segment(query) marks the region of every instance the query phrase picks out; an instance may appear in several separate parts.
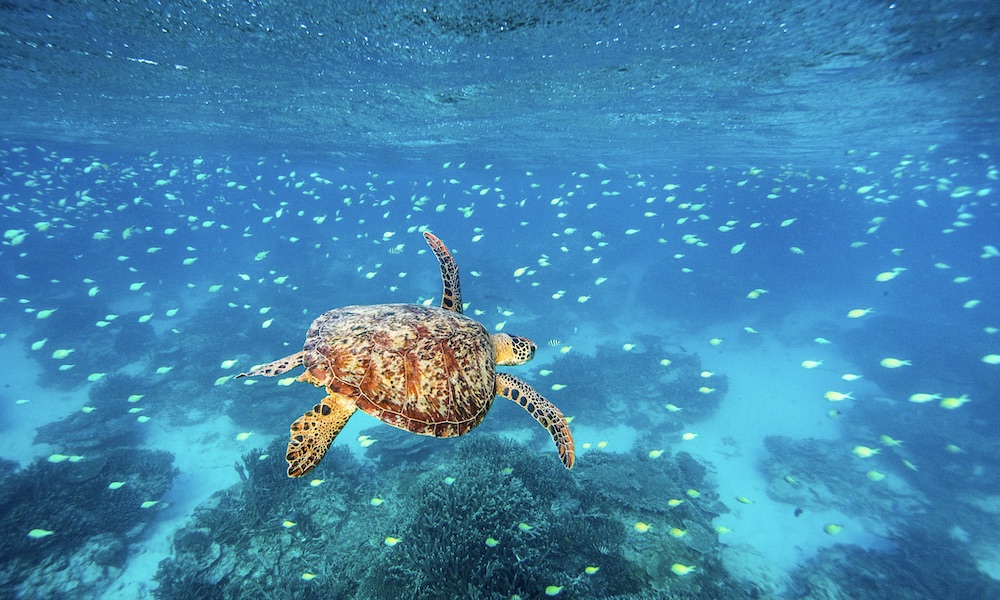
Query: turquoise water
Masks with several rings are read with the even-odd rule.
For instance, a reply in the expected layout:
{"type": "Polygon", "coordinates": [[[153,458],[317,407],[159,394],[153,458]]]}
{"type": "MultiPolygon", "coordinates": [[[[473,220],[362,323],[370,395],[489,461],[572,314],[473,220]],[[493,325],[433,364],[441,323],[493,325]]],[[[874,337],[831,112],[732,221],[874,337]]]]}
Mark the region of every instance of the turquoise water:
{"type": "Polygon", "coordinates": [[[0,357],[0,598],[1000,598],[1000,452],[995,431],[1000,395],[1000,210],[997,203],[997,7],[988,2],[820,3],[803,10],[780,3],[603,3],[277,4],[10,4],[3,7],[0,142],[0,357]],[[330,309],[356,304],[440,304],[441,274],[423,232],[441,237],[458,263],[465,311],[489,332],[528,336],[538,345],[533,361],[497,369],[519,376],[564,413],[574,437],[576,464],[565,470],[548,433],[512,402],[497,397],[481,425],[459,438],[436,439],[397,430],[358,410],[316,468],[301,478],[285,477],[289,425],[325,397],[322,389],[297,381],[298,368],[272,378],[233,376],[301,349],[312,320],[330,309]]]}

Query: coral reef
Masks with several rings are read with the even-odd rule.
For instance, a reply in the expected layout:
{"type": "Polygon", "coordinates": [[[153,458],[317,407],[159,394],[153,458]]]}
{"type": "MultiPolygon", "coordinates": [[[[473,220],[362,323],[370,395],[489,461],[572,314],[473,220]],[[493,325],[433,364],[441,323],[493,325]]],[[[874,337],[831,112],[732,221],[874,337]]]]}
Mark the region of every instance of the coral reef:
{"type": "Polygon", "coordinates": [[[160,564],[156,597],[165,600],[193,598],[478,598],[543,597],[548,586],[561,586],[560,598],[751,598],[752,587],[728,576],[721,565],[711,523],[718,506],[704,467],[686,453],[671,459],[606,453],[589,455],[570,473],[547,454],[529,452],[524,445],[482,432],[455,440],[429,455],[404,453],[400,462],[392,454],[380,455],[378,469],[360,462],[342,446],[334,446],[311,482],[284,477],[282,439],[246,455],[238,467],[244,480],[201,506],[190,524],[175,535],[173,556],[160,564]],[[695,572],[682,577],[671,571],[674,563],[697,566],[695,572]],[[640,519],[655,524],[651,530],[640,534],[633,526],[640,519]],[[688,499],[672,509],[665,500],[676,495],[688,499]],[[701,499],[683,495],[689,486],[701,489],[701,499]],[[686,528],[686,536],[667,535],[671,527],[686,528]],[[632,477],[645,482],[640,487],[625,485],[632,477]]]}
{"type": "Polygon", "coordinates": [[[1000,584],[977,569],[975,562],[961,546],[949,541],[947,532],[936,529],[933,523],[926,523],[927,527],[911,526],[890,537],[896,547],[892,551],[884,552],[863,549],[855,546],[836,546],[824,549],[795,573],[787,595],[792,599],[827,600],[845,600],[862,597],[868,600],[922,600],[927,599],[1000,598],[1000,584]]]}
{"type": "Polygon", "coordinates": [[[114,579],[125,560],[128,544],[139,539],[148,524],[156,519],[161,506],[158,500],[171,484],[176,472],[171,454],[160,451],[114,449],[78,460],[57,462],[41,459],[19,472],[11,462],[0,465],[0,562],[0,595],[15,591],[20,598],[89,598],[114,579]],[[40,535],[28,535],[33,530],[51,532],[40,535]]]}
{"type": "Polygon", "coordinates": [[[807,438],[798,440],[779,436],[767,436],[763,442],[768,452],[760,467],[769,477],[768,495],[775,500],[808,510],[820,511],[835,508],[850,514],[860,515],[872,532],[885,533],[895,528],[907,526],[908,519],[925,513],[929,505],[927,498],[901,477],[893,475],[877,482],[869,480],[865,473],[877,467],[887,469],[878,463],[867,462],[851,454],[849,445],[836,441],[807,438]]]}
{"type": "Polygon", "coordinates": [[[144,382],[133,376],[117,373],[106,376],[93,385],[88,393],[88,405],[94,410],[89,413],[80,411],[71,413],[62,419],[39,427],[34,442],[54,445],[64,448],[71,448],[75,451],[93,451],[97,449],[138,445],[145,436],[145,428],[136,421],[136,414],[129,411],[140,407],[127,399],[137,391],[144,388],[144,382]]]}
{"type": "Polygon", "coordinates": [[[562,381],[572,381],[573,385],[564,391],[546,394],[553,402],[566,408],[572,407],[571,413],[581,420],[596,423],[622,423],[640,430],[678,431],[685,421],[707,417],[715,411],[728,390],[728,380],[724,375],[702,376],[701,360],[698,356],[668,345],[662,339],[652,336],[640,336],[635,348],[628,352],[615,345],[600,345],[594,357],[571,354],[560,356],[552,366],[553,376],[562,381]],[[579,395],[581,390],[601,390],[604,396],[593,398],[586,404],[579,401],[561,400],[561,396],[579,395]],[[664,408],[669,403],[681,408],[683,412],[670,412],[664,408]],[[713,389],[706,394],[702,387],[713,389]]]}

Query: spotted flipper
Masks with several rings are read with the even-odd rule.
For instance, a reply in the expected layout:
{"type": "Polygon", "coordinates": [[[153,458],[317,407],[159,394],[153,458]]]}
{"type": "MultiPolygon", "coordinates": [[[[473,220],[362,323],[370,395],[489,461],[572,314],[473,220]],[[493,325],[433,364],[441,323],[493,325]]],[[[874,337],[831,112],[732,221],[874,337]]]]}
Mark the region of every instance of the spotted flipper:
{"type": "Polygon", "coordinates": [[[297,353],[266,364],[256,366],[248,372],[238,374],[234,378],[252,377],[259,376],[274,376],[282,374],[298,366],[302,365],[303,357],[303,351],[297,353]]]}
{"type": "Polygon", "coordinates": [[[561,460],[567,469],[572,469],[575,459],[574,441],[567,422],[560,410],[526,383],[507,373],[497,373],[496,378],[496,395],[510,399],[526,410],[548,431],[556,445],[561,460]]]}
{"type": "Polygon", "coordinates": [[[331,394],[300,417],[290,427],[290,439],[285,457],[288,463],[287,475],[294,478],[303,476],[317,466],[336,437],[352,415],[358,409],[350,397],[332,391],[331,394]]]}
{"type": "Polygon", "coordinates": [[[426,241],[433,251],[439,261],[443,285],[441,307],[458,313],[463,312],[458,269],[457,265],[449,250],[441,240],[426,230],[423,234],[426,241]]]}

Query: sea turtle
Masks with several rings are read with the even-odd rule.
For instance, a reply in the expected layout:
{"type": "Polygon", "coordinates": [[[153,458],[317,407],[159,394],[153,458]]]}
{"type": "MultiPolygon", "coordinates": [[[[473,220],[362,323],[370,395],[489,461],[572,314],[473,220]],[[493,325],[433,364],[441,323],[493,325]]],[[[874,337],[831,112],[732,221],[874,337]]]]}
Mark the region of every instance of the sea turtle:
{"type": "Polygon", "coordinates": [[[288,477],[299,477],[314,469],[357,408],[397,428],[420,434],[443,438],[465,434],[481,422],[497,395],[510,399],[528,411],[551,434],[565,468],[572,468],[575,459],[574,444],[567,420],[557,408],[526,383],[507,373],[496,373],[496,365],[520,365],[533,358],[537,346],[527,338],[500,333],[491,335],[483,325],[463,314],[457,265],[444,243],[433,234],[424,231],[424,237],[438,259],[443,282],[442,307],[405,304],[349,306],[328,311],[313,321],[301,351],[273,362],[261,365],[235,377],[274,376],[301,365],[306,369],[297,379],[325,388],[328,395],[291,425],[286,457],[288,477]]]}

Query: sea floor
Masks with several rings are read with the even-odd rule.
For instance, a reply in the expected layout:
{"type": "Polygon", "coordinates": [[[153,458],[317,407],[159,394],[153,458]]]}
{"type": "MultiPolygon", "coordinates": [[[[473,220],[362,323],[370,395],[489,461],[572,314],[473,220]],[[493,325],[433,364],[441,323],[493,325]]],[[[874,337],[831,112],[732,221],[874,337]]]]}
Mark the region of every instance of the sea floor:
{"type": "MultiPolygon", "coordinates": [[[[729,392],[711,417],[685,426],[698,437],[686,442],[678,435],[671,452],[686,451],[710,464],[723,503],[732,510],[715,521],[732,531],[720,536],[725,564],[737,575],[743,575],[779,592],[786,585],[789,573],[824,546],[844,543],[878,548],[884,542],[866,530],[863,519],[838,511],[794,513],[797,507],[770,499],[767,493],[768,482],[760,467],[766,435],[835,440],[841,436],[839,422],[826,416],[831,405],[822,394],[852,367],[813,343],[795,345],[782,341],[794,336],[759,333],[750,340],[736,333],[715,347],[708,342],[722,332],[742,331],[742,325],[730,324],[672,339],[701,357],[704,369],[729,378],[729,392]],[[833,537],[823,532],[827,522],[843,525],[842,534],[833,537]],[[823,356],[823,365],[815,369],[803,369],[801,361],[823,356]],[[752,504],[736,502],[736,496],[749,498],[752,504]]],[[[146,447],[172,452],[180,473],[163,502],[167,505],[160,520],[148,530],[145,541],[133,547],[123,574],[106,592],[104,598],[150,598],[155,584],[152,580],[159,562],[171,553],[171,536],[208,497],[240,480],[235,465],[250,448],[265,446],[273,438],[255,433],[246,441],[234,442],[240,430],[226,417],[177,428],[151,421],[146,447]]],[[[19,376],[6,380],[3,434],[0,438],[0,455],[26,465],[36,457],[73,450],[32,444],[36,428],[86,405],[87,389],[54,393],[38,385],[39,370],[23,350],[26,341],[10,335],[0,343],[0,360],[19,376]]],[[[628,452],[638,439],[638,431],[618,423],[599,428],[574,423],[576,443],[607,441],[604,452],[628,452]]],[[[360,454],[358,444],[352,443],[361,431],[378,423],[359,412],[337,439],[360,454]]],[[[589,334],[593,347],[580,346],[573,351],[592,352],[601,339],[589,334]]],[[[289,406],[290,423],[302,407],[289,406]]],[[[878,393],[870,383],[867,392],[878,393]]],[[[616,338],[616,344],[629,335],[616,338]]]]}

